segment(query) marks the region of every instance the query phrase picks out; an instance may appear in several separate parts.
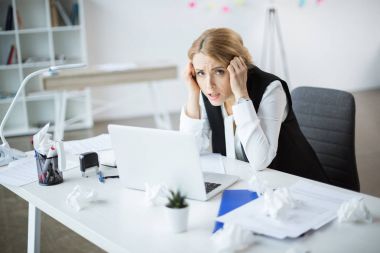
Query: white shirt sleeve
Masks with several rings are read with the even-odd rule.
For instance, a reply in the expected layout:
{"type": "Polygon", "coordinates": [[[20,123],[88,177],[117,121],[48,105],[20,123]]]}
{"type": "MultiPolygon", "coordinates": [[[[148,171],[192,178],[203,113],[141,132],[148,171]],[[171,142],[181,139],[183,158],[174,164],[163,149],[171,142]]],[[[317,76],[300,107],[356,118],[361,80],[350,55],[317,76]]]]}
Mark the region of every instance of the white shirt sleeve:
{"type": "Polygon", "coordinates": [[[200,153],[204,153],[208,152],[210,144],[210,134],[211,132],[207,115],[203,102],[201,94],[199,100],[200,101],[201,117],[200,119],[194,119],[189,117],[186,112],[186,108],[184,105],[181,111],[180,122],[180,132],[192,133],[195,135],[200,153]]]}
{"type": "Polygon", "coordinates": [[[278,142],[281,125],[287,115],[288,108],[286,95],[280,81],[273,81],[266,89],[262,98],[257,114],[251,101],[240,103],[232,107],[234,117],[237,128],[237,132],[244,149],[249,162],[252,168],[256,170],[261,170],[266,168],[272,161],[276,155],[277,152],[278,142]]]}

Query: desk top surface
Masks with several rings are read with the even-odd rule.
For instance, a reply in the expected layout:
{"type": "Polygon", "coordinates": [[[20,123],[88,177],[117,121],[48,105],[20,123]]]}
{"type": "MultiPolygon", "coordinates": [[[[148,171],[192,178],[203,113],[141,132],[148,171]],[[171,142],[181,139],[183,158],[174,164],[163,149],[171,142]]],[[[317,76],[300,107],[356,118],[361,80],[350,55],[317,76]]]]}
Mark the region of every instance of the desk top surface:
{"type": "MultiPolygon", "coordinates": [[[[206,202],[189,201],[190,207],[188,232],[179,234],[174,234],[170,232],[167,225],[163,206],[147,207],[144,201],[144,192],[123,188],[118,179],[108,179],[105,184],[99,183],[95,175],[85,178],[81,177],[80,170],[76,168],[64,172],[64,183],[54,186],[40,186],[37,182],[21,187],[6,187],[38,208],[103,249],[110,252],[215,252],[210,238],[220,201],[221,194],[206,202]],[[70,209],[65,203],[66,196],[71,192],[76,185],[93,189],[99,194],[99,200],[79,212],[70,209]]],[[[247,252],[284,252],[291,247],[301,247],[312,252],[378,252],[380,245],[380,199],[367,195],[363,195],[367,206],[374,217],[374,224],[356,224],[346,223],[340,224],[335,221],[318,230],[296,239],[277,240],[261,236],[257,236],[257,241],[247,252]]],[[[299,180],[306,180],[295,176],[268,169],[260,172],[262,178],[269,182],[270,186],[277,187],[289,186],[299,180]]],[[[243,162],[225,159],[224,163],[229,173],[238,175],[242,178],[249,178],[251,174],[249,165],[243,162]]],[[[235,189],[247,189],[246,181],[241,180],[230,188],[235,189]]],[[[105,172],[109,174],[117,174],[116,169],[105,172]]],[[[348,191],[343,189],[334,187],[341,191],[348,191]]],[[[328,187],[334,186],[324,185],[328,187]]]]}
{"type": "Polygon", "coordinates": [[[91,66],[87,68],[79,69],[73,69],[62,71],[55,75],[47,75],[41,77],[42,84],[45,90],[55,90],[59,89],[70,90],[77,90],[89,87],[94,87],[108,85],[122,84],[146,82],[151,82],[172,79],[177,79],[177,65],[166,63],[160,64],[139,64],[131,66],[130,65],[122,66],[91,66]]]}

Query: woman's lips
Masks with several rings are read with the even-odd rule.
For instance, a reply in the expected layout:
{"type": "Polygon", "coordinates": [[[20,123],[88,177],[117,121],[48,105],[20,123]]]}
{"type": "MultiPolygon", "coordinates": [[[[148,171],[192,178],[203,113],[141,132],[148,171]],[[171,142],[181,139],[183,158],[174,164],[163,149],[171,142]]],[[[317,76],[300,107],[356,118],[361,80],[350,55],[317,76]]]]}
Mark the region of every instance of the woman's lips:
{"type": "Polygon", "coordinates": [[[220,95],[220,93],[216,93],[218,94],[208,94],[208,97],[210,101],[215,101],[219,99],[220,95]]]}

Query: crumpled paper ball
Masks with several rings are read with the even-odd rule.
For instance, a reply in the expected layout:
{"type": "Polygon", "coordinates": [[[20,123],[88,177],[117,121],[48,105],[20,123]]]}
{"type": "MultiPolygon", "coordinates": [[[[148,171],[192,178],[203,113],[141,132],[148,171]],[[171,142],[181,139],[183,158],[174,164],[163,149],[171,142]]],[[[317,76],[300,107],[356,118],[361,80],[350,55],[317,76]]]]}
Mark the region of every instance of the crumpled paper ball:
{"type": "Polygon", "coordinates": [[[168,196],[169,191],[166,185],[160,184],[155,184],[157,185],[145,183],[145,202],[147,206],[154,206],[159,205],[166,196],[168,196]]]}
{"type": "Polygon", "coordinates": [[[352,199],[346,202],[341,205],[337,212],[338,220],[339,223],[346,222],[361,222],[372,223],[372,216],[364,203],[363,199],[355,198],[352,199]]]}
{"type": "Polygon", "coordinates": [[[241,227],[237,225],[225,223],[223,229],[218,230],[211,238],[213,242],[215,248],[217,252],[224,253],[230,253],[246,249],[255,242],[255,236],[252,232],[241,227]]]}
{"type": "Polygon", "coordinates": [[[262,196],[266,191],[271,190],[268,185],[267,181],[261,179],[257,173],[254,173],[252,177],[249,179],[248,184],[248,189],[257,193],[259,195],[257,196],[262,196]]]}
{"type": "Polygon", "coordinates": [[[265,191],[263,195],[264,203],[264,211],[266,215],[272,218],[276,219],[280,218],[280,219],[285,217],[286,213],[291,209],[295,208],[296,206],[296,202],[294,198],[292,196],[287,188],[280,188],[273,191],[265,191]]]}
{"type": "Polygon", "coordinates": [[[71,208],[78,212],[79,211],[81,210],[86,206],[90,204],[90,202],[96,201],[98,197],[97,193],[92,189],[85,189],[78,185],[76,185],[71,193],[69,193],[66,199],[66,204],[71,208]]]}

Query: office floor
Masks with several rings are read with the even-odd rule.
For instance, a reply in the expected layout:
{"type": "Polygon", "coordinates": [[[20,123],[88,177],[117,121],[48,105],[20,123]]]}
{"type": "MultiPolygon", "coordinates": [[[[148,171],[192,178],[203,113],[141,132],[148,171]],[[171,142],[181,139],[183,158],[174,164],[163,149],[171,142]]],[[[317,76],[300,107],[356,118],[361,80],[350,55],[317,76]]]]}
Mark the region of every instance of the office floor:
{"type": "MultiPolygon", "coordinates": [[[[361,192],[380,197],[380,94],[380,90],[374,91],[366,91],[354,93],[356,101],[356,151],[357,163],[361,187],[361,192]]],[[[25,252],[27,243],[27,217],[28,211],[26,202],[0,185],[0,238],[1,252],[8,253],[25,252]]],[[[41,252],[103,252],[102,250],[48,216],[42,213],[41,239],[41,252]]],[[[98,122],[92,129],[69,132],[65,133],[65,139],[69,140],[89,137],[106,132],[107,126],[109,122],[98,122]]],[[[154,127],[154,120],[150,117],[132,119],[115,121],[111,123],[137,126],[154,127]]],[[[13,138],[7,138],[11,146],[23,150],[30,150],[29,137],[17,137],[13,138]]],[[[178,126],[179,120],[179,115],[177,114],[171,117],[174,126],[178,126]]]]}

